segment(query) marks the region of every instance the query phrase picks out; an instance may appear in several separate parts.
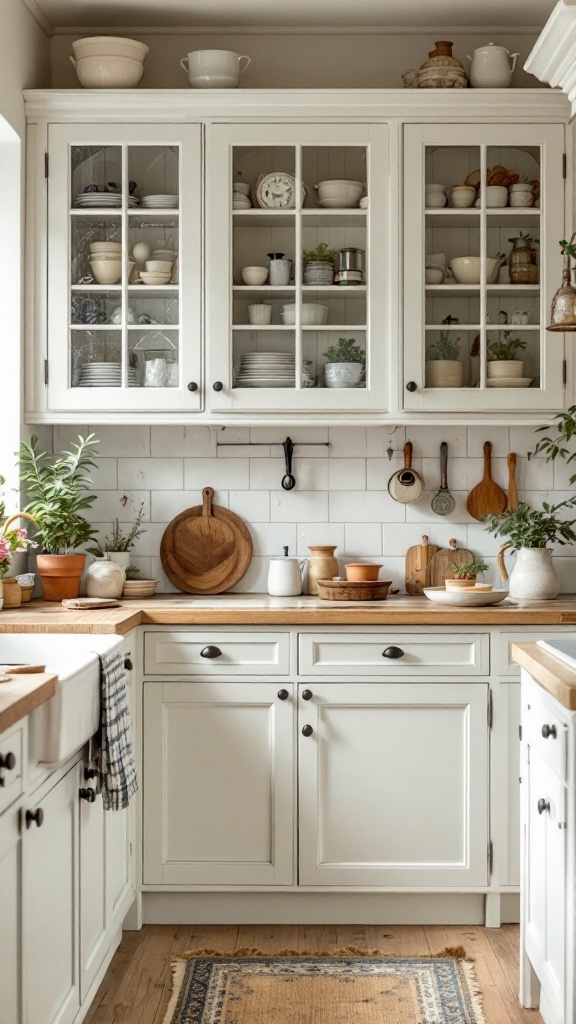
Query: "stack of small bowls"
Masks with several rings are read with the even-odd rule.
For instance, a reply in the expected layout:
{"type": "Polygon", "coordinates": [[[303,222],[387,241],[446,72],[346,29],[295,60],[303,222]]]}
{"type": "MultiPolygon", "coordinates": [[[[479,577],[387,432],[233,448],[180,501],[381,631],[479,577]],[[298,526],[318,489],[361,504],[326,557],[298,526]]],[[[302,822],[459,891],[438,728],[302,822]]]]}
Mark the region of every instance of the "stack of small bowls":
{"type": "Polygon", "coordinates": [[[116,284],[121,280],[122,270],[122,246],[120,242],[99,241],[90,243],[90,265],[93,277],[98,284],[111,285],[116,284]]]}
{"type": "Polygon", "coordinates": [[[534,206],[534,198],[533,187],[531,183],[517,182],[509,186],[509,205],[513,207],[525,208],[534,206]]]}
{"type": "Polygon", "coordinates": [[[427,208],[441,208],[445,206],[447,201],[446,197],[445,186],[437,183],[427,183],[425,186],[425,202],[427,208]]]}
{"type": "Polygon", "coordinates": [[[252,204],[250,198],[250,185],[247,183],[239,181],[235,181],[233,184],[233,209],[238,210],[248,209],[252,207],[252,204]]]}
{"type": "Polygon", "coordinates": [[[154,259],[145,262],[146,271],[140,271],[140,277],[145,285],[154,286],[162,286],[170,283],[172,278],[173,264],[173,260],[154,259]]]}

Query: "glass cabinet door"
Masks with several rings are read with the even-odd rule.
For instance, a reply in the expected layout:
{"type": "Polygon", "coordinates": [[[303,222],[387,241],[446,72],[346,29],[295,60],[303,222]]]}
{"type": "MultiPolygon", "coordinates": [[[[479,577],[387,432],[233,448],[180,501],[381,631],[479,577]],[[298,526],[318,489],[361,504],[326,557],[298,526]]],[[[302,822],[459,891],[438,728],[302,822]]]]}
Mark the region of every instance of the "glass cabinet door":
{"type": "Polygon", "coordinates": [[[145,411],[200,408],[201,278],[201,159],[199,126],[89,126],[51,126],[49,193],[48,393],[50,410],[145,411]]]}
{"type": "Polygon", "coordinates": [[[390,380],[385,372],[388,343],[387,312],[390,308],[384,244],[388,225],[387,128],[381,125],[219,125],[211,127],[208,144],[206,236],[207,250],[207,402],[213,410],[363,410],[388,408],[390,380]]]}
{"type": "Polygon", "coordinates": [[[564,134],[563,126],[481,125],[414,125],[405,127],[404,310],[404,409],[465,412],[490,410],[521,411],[555,410],[563,406],[563,335],[546,333],[551,301],[561,279],[562,263],[558,241],[565,236],[562,161],[564,134]]]}

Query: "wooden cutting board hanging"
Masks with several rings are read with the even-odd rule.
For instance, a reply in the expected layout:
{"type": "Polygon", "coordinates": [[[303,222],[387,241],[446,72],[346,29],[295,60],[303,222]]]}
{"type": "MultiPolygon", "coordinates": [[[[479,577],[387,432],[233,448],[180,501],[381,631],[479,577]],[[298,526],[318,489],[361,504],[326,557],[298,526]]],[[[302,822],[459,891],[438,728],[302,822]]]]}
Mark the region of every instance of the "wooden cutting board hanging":
{"type": "Polygon", "coordinates": [[[441,549],[437,545],[429,545],[429,539],[427,535],[423,535],[421,544],[412,546],[407,550],[405,558],[405,577],[406,593],[414,595],[419,595],[423,593],[423,588],[430,585],[429,581],[430,563],[434,555],[441,549]]]}
{"type": "Polygon", "coordinates": [[[450,545],[449,549],[442,549],[435,554],[431,560],[429,572],[430,581],[428,585],[431,587],[443,587],[447,578],[452,578],[454,574],[452,568],[453,564],[461,565],[474,561],[474,556],[470,550],[457,548],[457,540],[452,538],[449,543],[450,545]]]}
{"type": "Polygon", "coordinates": [[[223,593],[240,580],[247,570],[252,556],[252,541],[246,526],[238,516],[223,507],[212,504],[214,489],[206,486],[203,490],[203,505],[194,506],[182,512],[170,522],[162,538],[160,552],[163,569],[171,583],[185,593],[212,594],[223,593]]]}
{"type": "Polygon", "coordinates": [[[474,487],[468,496],[466,506],[469,515],[479,521],[482,521],[487,514],[500,515],[506,507],[507,503],[506,493],[492,480],[491,471],[491,455],[492,445],[488,440],[484,445],[484,475],[482,481],[474,487]]]}

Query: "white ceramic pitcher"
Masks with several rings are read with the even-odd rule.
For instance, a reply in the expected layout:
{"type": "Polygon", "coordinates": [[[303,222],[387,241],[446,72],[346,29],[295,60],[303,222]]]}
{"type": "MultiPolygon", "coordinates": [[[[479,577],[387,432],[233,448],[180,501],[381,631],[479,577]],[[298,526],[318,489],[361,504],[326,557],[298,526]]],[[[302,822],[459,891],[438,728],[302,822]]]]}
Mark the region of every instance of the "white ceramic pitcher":
{"type": "Polygon", "coordinates": [[[557,597],[559,586],[557,574],[552,561],[552,550],[545,548],[522,548],[518,550],[514,567],[509,577],[504,561],[504,551],[512,545],[508,542],[501,547],[498,553],[498,565],[501,576],[505,581],[509,581],[509,594],[510,598],[522,601],[532,601],[551,600],[557,597]]]}
{"type": "Polygon", "coordinates": [[[268,578],[268,592],[271,596],[288,597],[302,595],[303,585],[303,576],[306,559],[301,560],[297,558],[284,556],[270,559],[268,578]]]}
{"type": "Polygon", "coordinates": [[[509,88],[512,81],[512,76],[519,53],[511,53],[504,47],[490,43],[487,45],[476,49],[472,57],[465,55],[470,64],[469,78],[472,88],[509,88]]]}

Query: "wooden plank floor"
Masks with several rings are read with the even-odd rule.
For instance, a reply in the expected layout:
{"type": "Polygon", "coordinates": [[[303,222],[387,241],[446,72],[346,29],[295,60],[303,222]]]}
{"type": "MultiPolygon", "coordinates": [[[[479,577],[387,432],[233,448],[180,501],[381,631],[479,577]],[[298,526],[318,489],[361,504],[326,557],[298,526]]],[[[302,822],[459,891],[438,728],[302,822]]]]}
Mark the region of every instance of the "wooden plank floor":
{"type": "Polygon", "coordinates": [[[485,929],[479,926],[243,926],[149,926],[138,932],[126,932],[84,1024],[161,1024],[169,998],[171,981],[170,957],[186,950],[204,948],[227,951],[242,947],[257,947],[272,952],[288,947],[299,950],[318,951],[353,945],[404,956],[433,954],[448,946],[463,945],[474,960],[477,977],[482,993],[486,1024],[542,1024],[538,1011],[520,1009],[518,1001],[518,926],[508,924],[499,929],[485,929]]]}

